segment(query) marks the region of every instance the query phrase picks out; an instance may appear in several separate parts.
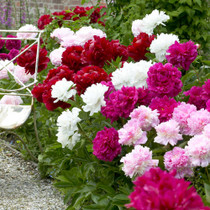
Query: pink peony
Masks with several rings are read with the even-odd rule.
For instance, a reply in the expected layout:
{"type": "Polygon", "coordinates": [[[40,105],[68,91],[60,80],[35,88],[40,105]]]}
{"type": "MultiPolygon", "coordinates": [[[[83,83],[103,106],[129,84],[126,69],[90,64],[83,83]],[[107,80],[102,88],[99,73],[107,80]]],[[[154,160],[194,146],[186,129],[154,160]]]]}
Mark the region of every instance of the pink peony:
{"type": "Polygon", "coordinates": [[[208,138],[210,139],[210,124],[208,124],[204,127],[203,132],[202,134],[208,138]]]}
{"type": "Polygon", "coordinates": [[[121,147],[117,140],[119,139],[118,132],[113,128],[106,128],[105,126],[104,130],[100,131],[97,133],[95,138],[93,141],[93,154],[99,159],[105,161],[113,161],[113,159],[117,157],[121,152],[121,147]]]}
{"type": "Polygon", "coordinates": [[[132,112],[135,107],[136,104],[138,99],[138,93],[136,88],[134,87],[122,87],[122,89],[117,91],[112,92],[109,96],[109,99],[106,100],[106,105],[102,107],[101,111],[103,115],[107,118],[111,119],[111,122],[115,121],[119,119],[119,117],[128,118],[130,113],[132,112]]]}
{"type": "Polygon", "coordinates": [[[164,162],[165,168],[169,171],[176,169],[176,173],[177,172],[175,176],[177,178],[184,178],[184,176],[189,176],[193,175],[192,167],[191,165],[189,156],[187,156],[185,150],[179,147],[173,147],[175,148],[171,151],[166,152],[164,156],[164,162]]]}
{"type": "Polygon", "coordinates": [[[154,142],[156,142],[160,144],[167,145],[168,143],[172,145],[172,146],[176,145],[178,140],[182,140],[182,136],[183,135],[179,134],[179,126],[177,122],[175,120],[171,119],[171,120],[162,123],[155,127],[156,131],[157,131],[157,135],[154,139],[154,142]]]}
{"type": "Polygon", "coordinates": [[[187,119],[188,127],[190,128],[189,135],[194,135],[201,134],[205,126],[210,123],[210,112],[206,111],[208,110],[201,109],[201,110],[191,113],[190,117],[187,119]]]}
{"type": "Polygon", "coordinates": [[[23,102],[20,96],[5,95],[1,98],[0,103],[0,104],[15,105],[19,105],[23,103],[23,102]]]}
{"type": "Polygon", "coordinates": [[[201,166],[202,167],[206,167],[209,165],[210,161],[210,141],[208,137],[204,135],[196,135],[188,141],[188,145],[185,148],[186,154],[189,156],[193,167],[201,166]]]}
{"type": "Polygon", "coordinates": [[[174,108],[178,106],[179,104],[179,102],[176,102],[176,100],[172,98],[170,99],[166,96],[162,97],[164,98],[159,98],[157,97],[153,99],[152,100],[150,105],[148,106],[153,110],[157,109],[159,114],[159,118],[160,122],[164,122],[167,121],[172,118],[172,114],[174,110],[174,108]]]}
{"type": "Polygon", "coordinates": [[[60,66],[62,62],[62,56],[63,52],[67,49],[61,47],[59,48],[54,50],[50,53],[49,57],[52,64],[56,66],[60,66]]]}
{"type": "Polygon", "coordinates": [[[27,83],[25,82],[29,81],[30,78],[34,78],[33,77],[29,72],[28,75],[25,71],[25,68],[17,65],[16,67],[15,65],[14,74],[17,78],[15,78],[15,81],[19,84],[21,84],[20,81],[23,83],[27,83]]]}
{"type": "Polygon", "coordinates": [[[210,98],[206,103],[206,110],[210,112],[210,98]]]}
{"type": "Polygon", "coordinates": [[[179,123],[180,128],[180,132],[185,135],[189,135],[190,131],[190,127],[189,129],[187,121],[189,119],[192,113],[197,111],[197,110],[196,106],[189,104],[184,103],[186,102],[181,102],[181,104],[174,108],[173,115],[172,119],[173,119],[179,123]]]}
{"type": "Polygon", "coordinates": [[[131,178],[137,175],[137,176],[141,176],[147,171],[151,168],[157,166],[159,161],[157,160],[153,160],[152,157],[152,151],[150,151],[148,147],[144,147],[140,145],[136,145],[132,151],[122,158],[120,162],[123,162],[124,164],[122,169],[125,173],[125,175],[130,177],[131,178]]]}
{"type": "Polygon", "coordinates": [[[190,187],[190,182],[188,182],[183,179],[177,179],[174,177],[175,171],[168,173],[165,171],[163,171],[159,168],[152,168],[142,176],[137,178],[134,182],[135,185],[134,190],[129,197],[131,202],[125,206],[129,208],[133,207],[137,210],[180,210],[199,210],[210,209],[209,207],[205,207],[200,196],[196,192],[195,187],[190,187]]]}
{"type": "Polygon", "coordinates": [[[149,90],[156,93],[156,95],[161,97],[165,95],[169,97],[174,97],[178,95],[182,90],[182,86],[183,86],[181,79],[181,73],[177,68],[172,66],[173,65],[168,63],[164,65],[161,63],[155,63],[154,65],[149,68],[147,81],[148,87],[149,90]]]}
{"type": "Polygon", "coordinates": [[[198,54],[197,51],[197,47],[191,40],[185,43],[178,43],[176,40],[175,43],[173,45],[172,44],[166,52],[171,54],[167,55],[166,56],[167,61],[173,65],[178,68],[178,67],[185,70],[189,70],[190,64],[194,61],[198,54]]]}
{"type": "Polygon", "coordinates": [[[119,135],[119,143],[123,145],[134,145],[145,144],[147,140],[147,135],[145,131],[142,131],[140,124],[140,123],[137,119],[133,119],[131,120],[130,120],[118,131],[119,135]]]}
{"type": "Polygon", "coordinates": [[[150,108],[142,105],[135,109],[134,109],[130,115],[130,116],[132,119],[136,119],[140,126],[142,130],[147,131],[151,130],[151,128],[157,126],[159,123],[158,115],[159,115],[157,110],[153,110],[150,108]]]}

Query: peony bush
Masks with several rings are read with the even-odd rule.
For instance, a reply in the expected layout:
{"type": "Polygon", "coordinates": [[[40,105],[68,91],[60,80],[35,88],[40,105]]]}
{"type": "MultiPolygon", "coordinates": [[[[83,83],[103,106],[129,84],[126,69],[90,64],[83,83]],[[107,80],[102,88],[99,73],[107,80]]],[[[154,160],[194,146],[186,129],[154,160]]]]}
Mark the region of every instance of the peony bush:
{"type": "MultiPolygon", "coordinates": [[[[133,35],[133,41],[126,46],[115,40],[108,40],[110,30],[106,30],[106,18],[109,18],[105,7],[77,7],[73,10],[57,12],[50,15],[43,15],[38,21],[38,28],[44,30],[42,46],[39,50],[40,57],[38,75],[39,83],[34,86],[32,90],[33,97],[37,100],[35,105],[38,115],[37,124],[42,145],[44,149],[38,157],[40,171],[46,176],[55,178],[55,186],[65,194],[64,202],[68,204],[68,209],[118,209],[133,208],[138,210],[147,209],[209,209],[210,201],[209,197],[210,181],[209,173],[210,153],[210,137],[209,133],[210,119],[210,82],[208,61],[203,60],[197,44],[191,40],[183,42],[176,34],[154,33],[159,25],[166,25],[170,17],[163,11],[155,10],[141,19],[134,20],[130,28],[133,35]]],[[[24,69],[29,78],[34,74],[34,65],[37,46],[36,45],[27,53],[22,54],[14,65],[24,69]]],[[[0,72],[5,81],[9,79],[4,68],[0,72]]],[[[24,134],[24,128],[20,128],[19,132],[24,134]]]]}

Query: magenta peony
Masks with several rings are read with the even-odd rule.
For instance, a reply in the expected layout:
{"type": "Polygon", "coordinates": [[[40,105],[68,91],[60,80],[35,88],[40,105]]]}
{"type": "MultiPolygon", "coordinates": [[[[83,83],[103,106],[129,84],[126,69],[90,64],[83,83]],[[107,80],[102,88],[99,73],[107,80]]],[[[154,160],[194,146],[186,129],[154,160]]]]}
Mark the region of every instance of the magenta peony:
{"type": "Polygon", "coordinates": [[[134,190],[129,197],[131,201],[130,204],[125,205],[129,208],[133,207],[137,210],[176,210],[191,210],[189,209],[199,210],[210,209],[210,208],[204,206],[201,198],[197,193],[194,187],[189,187],[191,182],[188,182],[183,179],[177,179],[174,177],[175,171],[168,173],[165,171],[163,171],[159,168],[152,168],[142,176],[137,178],[134,182],[135,185],[134,190]]]}
{"type": "Polygon", "coordinates": [[[167,121],[172,118],[172,113],[173,115],[174,108],[178,106],[180,102],[176,102],[176,100],[172,98],[170,99],[166,96],[162,97],[164,98],[159,98],[157,97],[153,99],[152,100],[150,105],[148,106],[153,110],[157,109],[159,114],[159,118],[160,122],[164,122],[167,121]]]}
{"type": "Polygon", "coordinates": [[[181,73],[177,68],[172,66],[173,65],[168,63],[164,65],[161,63],[157,63],[150,67],[150,68],[147,74],[148,74],[147,82],[149,90],[155,92],[157,96],[159,96],[161,97],[165,95],[169,97],[174,97],[178,95],[182,90],[182,87],[183,85],[181,81],[181,73]]]}
{"type": "Polygon", "coordinates": [[[106,128],[105,126],[104,130],[100,131],[97,133],[95,138],[93,141],[93,154],[99,159],[105,161],[113,161],[113,159],[117,157],[121,152],[121,147],[118,141],[119,140],[118,133],[114,128],[106,128]]]}
{"type": "Polygon", "coordinates": [[[133,110],[134,109],[138,99],[138,93],[136,88],[134,87],[122,87],[122,89],[117,91],[112,92],[109,96],[109,97],[106,101],[106,105],[102,107],[101,111],[103,115],[112,120],[110,121],[113,122],[119,119],[120,117],[127,118],[129,117],[129,115],[133,110]]]}
{"type": "Polygon", "coordinates": [[[2,35],[0,35],[0,49],[2,49],[5,43],[5,40],[1,39],[2,35]]]}
{"type": "MultiPolygon", "coordinates": [[[[17,49],[18,51],[21,47],[21,40],[12,40],[8,39],[7,41],[6,39],[6,44],[5,45],[8,50],[17,49]]],[[[16,38],[16,36],[10,35],[8,35],[7,38],[16,38]]]]}
{"type": "Polygon", "coordinates": [[[198,54],[197,51],[197,47],[191,40],[185,43],[178,43],[176,40],[175,43],[173,45],[172,44],[166,52],[171,54],[167,55],[166,56],[167,61],[173,65],[178,68],[178,67],[185,70],[189,70],[190,64],[194,61],[198,54]]]}

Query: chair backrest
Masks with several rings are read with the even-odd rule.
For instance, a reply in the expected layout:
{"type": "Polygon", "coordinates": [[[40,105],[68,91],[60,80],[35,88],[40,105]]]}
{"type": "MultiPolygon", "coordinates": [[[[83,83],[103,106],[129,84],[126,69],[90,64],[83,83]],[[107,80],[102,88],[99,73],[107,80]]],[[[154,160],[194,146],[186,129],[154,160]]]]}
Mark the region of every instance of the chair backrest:
{"type": "Polygon", "coordinates": [[[29,87],[33,86],[37,81],[38,66],[39,58],[39,54],[40,42],[41,34],[43,31],[38,30],[34,31],[30,31],[8,30],[1,30],[0,28],[0,34],[1,32],[10,33],[37,33],[37,38],[18,38],[4,37],[0,37],[0,39],[8,40],[32,40],[33,42],[5,65],[4,66],[0,66],[0,72],[2,69],[6,69],[14,78],[19,83],[21,87],[20,88],[12,89],[5,89],[0,87],[0,95],[4,95],[21,96],[31,97],[31,104],[29,105],[18,105],[0,104],[0,128],[5,129],[14,129],[22,125],[28,118],[31,112],[33,104],[33,97],[31,91],[29,87]],[[29,49],[36,44],[37,44],[36,60],[35,67],[35,72],[33,76],[33,81],[26,85],[8,68],[9,64],[13,62],[15,60],[21,55],[29,49]],[[22,93],[23,90],[26,90],[27,93],[22,93]]]}

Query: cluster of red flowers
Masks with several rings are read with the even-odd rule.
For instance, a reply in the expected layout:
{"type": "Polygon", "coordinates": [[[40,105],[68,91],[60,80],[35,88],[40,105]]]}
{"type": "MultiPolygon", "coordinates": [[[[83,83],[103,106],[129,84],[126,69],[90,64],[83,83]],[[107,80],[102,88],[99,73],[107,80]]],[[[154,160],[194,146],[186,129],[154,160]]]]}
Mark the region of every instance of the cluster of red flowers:
{"type": "MultiPolygon", "coordinates": [[[[63,16],[63,20],[73,20],[73,21],[77,20],[82,17],[87,16],[88,16],[88,14],[92,9],[92,12],[90,16],[90,23],[97,23],[97,22],[102,25],[105,25],[104,22],[103,22],[99,20],[101,16],[106,15],[105,14],[105,13],[102,15],[100,13],[102,8],[104,8],[104,6],[101,6],[97,8],[91,7],[83,7],[77,6],[72,10],[64,10],[60,12],[55,12],[50,15],[44,15],[39,18],[38,23],[38,28],[41,30],[43,30],[46,24],[47,26],[51,21],[52,23],[53,17],[63,16]]],[[[60,26],[62,26],[62,24],[60,21],[60,26]]]]}

